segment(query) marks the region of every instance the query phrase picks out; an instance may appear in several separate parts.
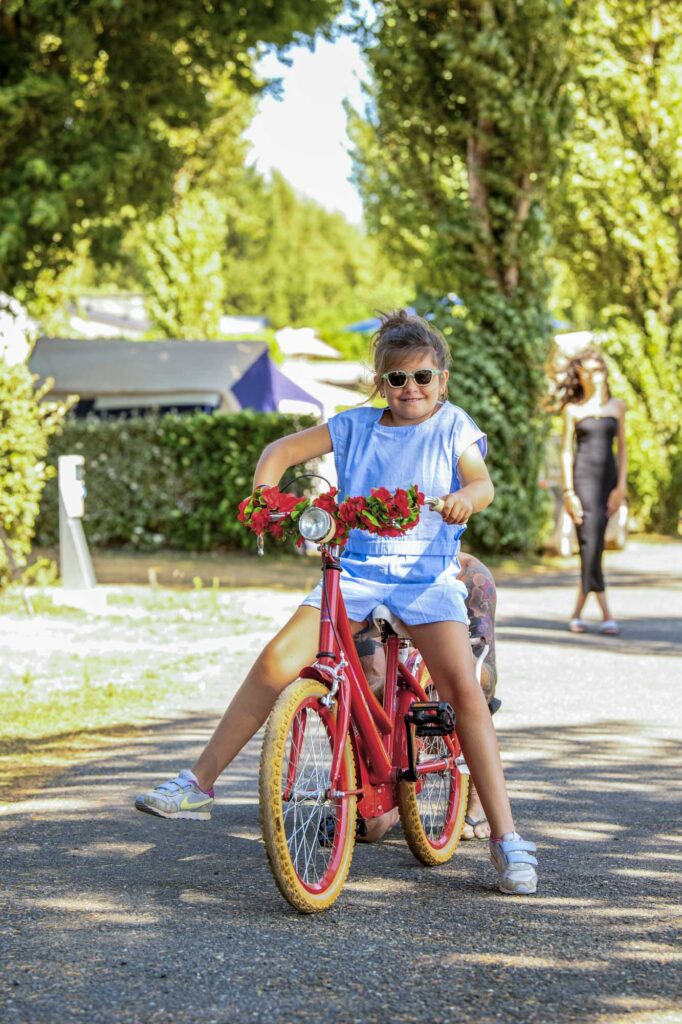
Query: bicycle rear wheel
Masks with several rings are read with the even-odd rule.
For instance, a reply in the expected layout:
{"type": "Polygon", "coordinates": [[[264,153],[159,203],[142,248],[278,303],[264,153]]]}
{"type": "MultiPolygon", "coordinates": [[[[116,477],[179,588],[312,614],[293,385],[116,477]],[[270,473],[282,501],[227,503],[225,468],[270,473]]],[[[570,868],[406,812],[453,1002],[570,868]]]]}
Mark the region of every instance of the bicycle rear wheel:
{"type": "MultiPolygon", "coordinates": [[[[461,774],[455,766],[444,772],[423,775],[417,783],[401,782],[398,788],[398,802],[401,822],[408,845],[416,858],[426,865],[432,866],[445,863],[454,855],[463,829],[468,797],[468,776],[461,774]]],[[[431,760],[449,756],[450,751],[444,737],[414,737],[417,766],[431,760]]],[[[430,701],[439,701],[436,689],[424,666],[421,683],[430,701]]],[[[457,757],[462,752],[455,732],[451,737],[457,757]]]]}
{"type": "MultiPolygon", "coordinates": [[[[270,867],[279,890],[287,901],[300,912],[313,913],[328,909],[339,896],[349,870],[355,841],[356,796],[330,796],[330,775],[336,730],[335,708],[327,708],[320,700],[329,693],[325,685],[313,680],[297,680],[281,694],[268,720],[262,749],[260,769],[260,804],[261,826],[270,867]]],[[[346,736],[339,787],[340,793],[355,790],[355,765],[350,739],[346,736]]]]}

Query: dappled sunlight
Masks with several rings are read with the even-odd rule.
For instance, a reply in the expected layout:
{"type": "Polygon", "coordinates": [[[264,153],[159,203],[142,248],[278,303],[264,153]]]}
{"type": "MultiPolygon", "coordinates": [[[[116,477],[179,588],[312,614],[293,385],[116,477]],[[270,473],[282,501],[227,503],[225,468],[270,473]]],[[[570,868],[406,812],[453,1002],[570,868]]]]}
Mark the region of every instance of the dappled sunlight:
{"type": "Polygon", "coordinates": [[[664,963],[682,963],[682,949],[671,944],[651,942],[633,941],[635,942],[624,943],[620,948],[616,947],[609,952],[612,958],[624,960],[640,960],[646,962],[654,960],[664,963]]]}
{"type": "Polygon", "coordinates": [[[133,859],[147,853],[153,849],[155,844],[151,843],[119,842],[110,841],[106,842],[95,842],[82,846],[75,847],[64,852],[71,856],[84,857],[95,857],[104,859],[125,860],[133,859]]]}
{"type": "MultiPolygon", "coordinates": [[[[93,924],[147,925],[156,924],[158,919],[156,914],[134,910],[125,910],[121,905],[121,901],[82,892],[76,897],[63,897],[39,898],[25,897],[22,902],[31,907],[53,912],[59,916],[54,923],[58,927],[62,926],[61,915],[78,915],[87,919],[82,921],[82,926],[86,928],[93,924]]],[[[43,917],[42,924],[44,928],[48,924],[43,917]]]]}
{"type": "Polygon", "coordinates": [[[290,956],[292,949],[304,950],[311,963],[345,958],[344,977],[363,977],[369,963],[382,963],[387,936],[396,935],[396,915],[409,918],[409,943],[397,937],[398,955],[415,956],[415,937],[419,937],[417,968],[455,991],[494,989],[503,1001],[518,983],[527,991],[534,1022],[545,1020],[616,1024],[624,985],[646,1016],[680,967],[674,932],[681,915],[672,898],[682,856],[674,795],[682,780],[679,745],[652,728],[639,737],[634,723],[616,720],[509,729],[499,728],[518,828],[538,842],[541,870],[537,897],[500,898],[485,843],[462,843],[451,863],[427,870],[412,858],[398,826],[378,845],[357,845],[345,891],[329,914],[301,919],[282,901],[268,870],[258,819],[258,773],[260,737],[251,742],[217,785],[217,804],[211,822],[169,822],[135,812],[134,796],[189,763],[212,727],[210,715],[188,715],[183,719],[153,722],[128,745],[109,744],[98,759],[76,767],[33,799],[14,804],[1,822],[4,852],[20,877],[11,897],[15,914],[26,908],[35,916],[30,961],[43,968],[45,935],[59,935],[67,950],[84,940],[107,961],[117,942],[116,962],[158,972],[168,968],[149,967],[148,939],[160,935],[169,946],[188,948],[214,972],[223,970],[212,951],[239,949],[224,957],[233,978],[236,963],[254,956],[290,956]],[[562,1018],[565,994],[570,984],[574,1014],[562,1018]]]}
{"type": "Polygon", "coordinates": [[[262,836],[259,830],[238,830],[230,829],[229,833],[232,838],[241,839],[250,842],[262,843],[262,836]]]}
{"type": "Polygon", "coordinates": [[[179,893],[178,898],[182,903],[212,905],[222,905],[223,901],[219,895],[193,890],[187,890],[179,893]]]}
{"type": "Polygon", "coordinates": [[[667,999],[639,999],[628,996],[620,996],[611,998],[604,998],[604,1003],[611,1006],[612,1010],[608,1014],[600,1015],[593,1019],[593,1024],[682,1024],[682,1011],[667,999]]]}
{"type": "Polygon", "coordinates": [[[624,868],[612,867],[612,873],[628,878],[678,881],[680,873],[676,870],[666,872],[643,867],[639,868],[624,868]]]}
{"type": "Polygon", "coordinates": [[[0,816],[13,818],[20,818],[29,813],[58,818],[62,820],[90,812],[89,804],[85,798],[51,795],[47,794],[6,805],[0,805],[0,816]]]}
{"type": "Polygon", "coordinates": [[[541,957],[524,954],[511,955],[488,953],[457,953],[447,958],[446,962],[454,965],[460,962],[475,964],[483,967],[490,966],[505,968],[513,968],[529,972],[537,970],[580,971],[593,971],[603,969],[607,964],[607,960],[583,960],[568,958],[557,958],[541,957]]]}
{"type": "Polygon", "coordinates": [[[605,842],[614,840],[614,833],[621,830],[621,826],[611,823],[587,823],[583,822],[579,824],[568,822],[560,825],[544,824],[542,829],[544,837],[563,841],[584,842],[605,842]]]}

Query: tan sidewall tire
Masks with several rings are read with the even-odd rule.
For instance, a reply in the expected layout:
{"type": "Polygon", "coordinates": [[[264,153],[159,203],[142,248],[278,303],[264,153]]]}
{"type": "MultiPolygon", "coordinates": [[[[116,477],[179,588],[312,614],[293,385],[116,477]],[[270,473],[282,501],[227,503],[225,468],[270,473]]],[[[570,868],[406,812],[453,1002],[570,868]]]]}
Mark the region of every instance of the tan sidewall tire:
{"type": "MultiPolygon", "coordinates": [[[[398,802],[401,824],[409,847],[415,857],[427,866],[434,866],[445,863],[451,859],[455,852],[459,843],[464,825],[468,800],[469,778],[465,775],[460,775],[460,793],[453,832],[447,844],[440,848],[435,848],[429,841],[422,824],[419,812],[418,798],[415,784],[402,781],[398,787],[398,802]]],[[[424,689],[428,687],[430,679],[424,666],[421,684],[424,689]]]]}
{"type": "Polygon", "coordinates": [[[400,782],[398,792],[398,801],[401,823],[409,848],[417,859],[427,866],[433,866],[445,863],[452,858],[460,841],[465,819],[468,795],[468,777],[463,775],[461,779],[460,797],[454,829],[449,842],[441,848],[435,848],[429,841],[424,830],[419,813],[418,801],[414,783],[400,782]]]}
{"type": "MultiPolygon", "coordinates": [[[[297,680],[286,688],[276,702],[267,723],[261,754],[259,790],[261,827],[269,864],[275,881],[284,898],[301,913],[313,913],[327,910],[339,896],[350,868],[355,841],[356,819],[356,797],[348,798],[348,826],[342,860],[333,882],[323,894],[310,893],[301,882],[290,859],[282,813],[281,772],[291,723],[301,702],[310,697],[323,697],[329,692],[324,685],[314,680],[297,680]]],[[[347,736],[344,753],[349,789],[355,789],[355,765],[351,743],[347,736]]]]}

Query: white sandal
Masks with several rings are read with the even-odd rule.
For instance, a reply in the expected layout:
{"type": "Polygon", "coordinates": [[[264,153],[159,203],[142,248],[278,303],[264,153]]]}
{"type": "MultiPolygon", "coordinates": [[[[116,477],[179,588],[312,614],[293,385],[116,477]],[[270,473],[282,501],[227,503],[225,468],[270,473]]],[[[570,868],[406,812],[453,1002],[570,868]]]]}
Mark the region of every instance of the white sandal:
{"type": "Polygon", "coordinates": [[[605,635],[617,636],[621,632],[617,623],[613,619],[608,619],[603,621],[600,627],[600,632],[605,635]]]}
{"type": "Polygon", "coordinates": [[[574,618],[569,621],[568,628],[570,632],[578,634],[581,633],[585,633],[587,629],[587,625],[585,621],[579,618],[574,618]]]}

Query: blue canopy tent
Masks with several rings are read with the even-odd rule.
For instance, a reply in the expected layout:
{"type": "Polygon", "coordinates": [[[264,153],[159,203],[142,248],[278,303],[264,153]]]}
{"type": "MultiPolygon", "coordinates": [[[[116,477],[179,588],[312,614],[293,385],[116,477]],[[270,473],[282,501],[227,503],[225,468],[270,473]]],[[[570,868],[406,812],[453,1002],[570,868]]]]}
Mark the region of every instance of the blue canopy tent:
{"type": "Polygon", "coordinates": [[[281,407],[282,403],[298,403],[316,406],[321,417],[323,413],[323,404],[279,371],[265,351],[232,387],[232,391],[242,407],[248,407],[268,412],[282,411],[281,407]]]}

